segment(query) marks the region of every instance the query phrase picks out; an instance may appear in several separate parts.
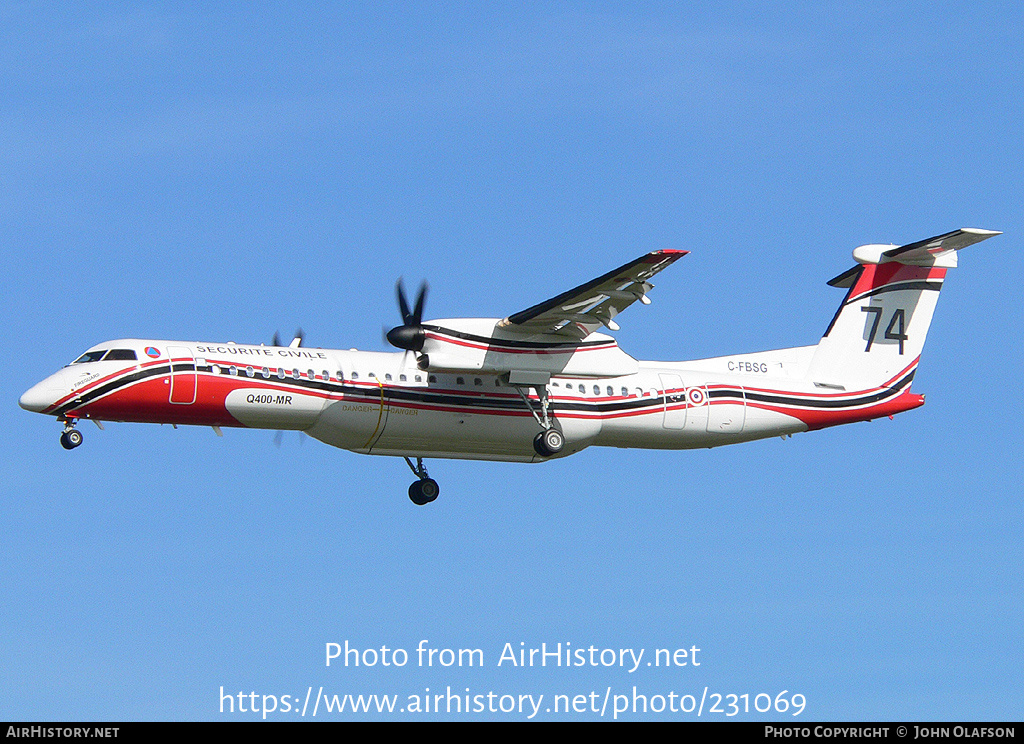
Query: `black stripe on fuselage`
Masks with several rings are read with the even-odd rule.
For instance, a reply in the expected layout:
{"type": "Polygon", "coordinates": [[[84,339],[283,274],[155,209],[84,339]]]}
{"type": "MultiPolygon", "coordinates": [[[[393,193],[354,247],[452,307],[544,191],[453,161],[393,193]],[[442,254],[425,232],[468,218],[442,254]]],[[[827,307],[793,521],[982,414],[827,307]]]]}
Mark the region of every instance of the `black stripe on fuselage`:
{"type": "MultiPolygon", "coordinates": [[[[746,400],[785,406],[797,405],[808,408],[835,409],[861,407],[874,404],[882,401],[897,394],[910,385],[914,377],[915,371],[911,372],[891,386],[882,389],[874,393],[861,396],[857,398],[843,399],[815,398],[794,400],[786,397],[753,391],[745,391],[746,400]]],[[[709,396],[714,397],[714,391],[709,391],[709,396]]]]}
{"type": "MultiPolygon", "coordinates": [[[[482,412],[525,412],[521,399],[507,394],[499,397],[483,393],[463,393],[419,387],[383,386],[360,385],[327,381],[247,377],[230,375],[223,365],[221,373],[242,383],[251,382],[318,392],[351,399],[361,398],[371,403],[380,403],[382,389],[386,405],[408,405],[440,406],[482,410],[482,412]]],[[[773,393],[737,388],[713,388],[706,390],[709,400],[762,403],[779,406],[818,409],[856,408],[874,404],[899,393],[912,382],[916,371],[912,370],[894,384],[869,394],[842,398],[805,397],[797,393],[773,393]]],[[[550,410],[553,415],[560,413],[622,414],[628,412],[643,412],[652,413],[665,409],[666,397],[664,393],[656,396],[603,402],[595,401],[574,401],[551,399],[550,410]]],[[[163,364],[134,371],[100,385],[56,409],[51,415],[60,416],[120,389],[144,380],[169,374],[169,365],[163,364]]],[[[193,363],[174,363],[174,373],[192,372],[212,374],[211,365],[197,368],[193,363]]]]}
{"type": "MultiPolygon", "coordinates": [[[[106,382],[91,389],[87,392],[74,398],[70,402],[63,404],[51,414],[60,417],[72,410],[79,408],[98,398],[108,394],[120,388],[151,377],[157,377],[169,374],[170,364],[161,364],[154,366],[135,370],[116,379],[106,382]]],[[[182,365],[175,365],[176,370],[182,365]]]]}
{"type": "Polygon", "coordinates": [[[512,348],[544,350],[548,349],[569,350],[577,348],[607,345],[615,342],[608,339],[585,342],[581,341],[575,342],[536,342],[480,336],[433,325],[422,325],[425,330],[488,346],[502,346],[512,348]]]}

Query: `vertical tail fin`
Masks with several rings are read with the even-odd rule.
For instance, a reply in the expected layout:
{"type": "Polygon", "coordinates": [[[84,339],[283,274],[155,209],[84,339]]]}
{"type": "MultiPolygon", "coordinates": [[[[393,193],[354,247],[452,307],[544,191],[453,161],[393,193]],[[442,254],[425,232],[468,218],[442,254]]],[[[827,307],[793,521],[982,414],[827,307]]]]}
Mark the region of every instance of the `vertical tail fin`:
{"type": "Polygon", "coordinates": [[[957,266],[957,250],[998,234],[993,231],[966,228],[900,247],[872,245],[858,247],[853,253],[858,265],[830,281],[830,285],[849,289],[818,346],[807,373],[811,381],[825,385],[839,385],[851,390],[907,384],[917,364],[947,269],[957,266]]]}

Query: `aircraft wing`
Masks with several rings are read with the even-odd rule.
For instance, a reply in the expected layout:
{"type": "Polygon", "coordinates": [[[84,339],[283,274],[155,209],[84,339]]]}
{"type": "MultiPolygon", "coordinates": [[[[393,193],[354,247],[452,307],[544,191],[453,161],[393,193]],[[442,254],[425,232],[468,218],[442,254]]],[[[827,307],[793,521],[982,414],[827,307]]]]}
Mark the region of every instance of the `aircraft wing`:
{"type": "Polygon", "coordinates": [[[614,319],[616,315],[637,300],[649,304],[646,294],[654,286],[647,280],[689,252],[684,250],[661,250],[646,254],[610,272],[546,301],[507,317],[500,324],[507,330],[519,330],[531,334],[554,334],[582,340],[602,326],[615,330],[619,328],[614,319]]]}

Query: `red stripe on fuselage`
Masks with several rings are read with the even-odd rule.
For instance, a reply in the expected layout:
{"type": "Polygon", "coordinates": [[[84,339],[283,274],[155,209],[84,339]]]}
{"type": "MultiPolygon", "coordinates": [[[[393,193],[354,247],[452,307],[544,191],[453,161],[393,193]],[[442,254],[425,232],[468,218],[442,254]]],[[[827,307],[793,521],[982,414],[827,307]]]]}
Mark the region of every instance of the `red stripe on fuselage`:
{"type": "MultiPolygon", "coordinates": [[[[251,388],[287,393],[292,392],[333,400],[348,398],[375,403],[380,400],[381,386],[373,382],[349,381],[346,385],[360,388],[355,395],[296,386],[283,382],[199,372],[197,399],[191,404],[169,403],[170,379],[168,374],[129,383],[66,413],[68,417],[86,417],[100,420],[238,427],[244,426],[227,411],[224,401],[233,390],[251,388]]],[[[905,376],[917,363],[916,359],[885,385],[864,391],[820,393],[751,388],[747,391],[793,398],[791,403],[769,403],[742,399],[739,389],[724,385],[708,385],[707,389],[736,390],[736,398],[709,400],[705,405],[740,405],[767,410],[801,420],[813,429],[890,415],[915,408],[923,404],[923,396],[911,394],[908,390],[876,403],[859,406],[855,400],[884,390],[889,384],[905,376]],[[851,398],[849,407],[818,409],[801,404],[801,399],[834,399],[851,398]]],[[[507,417],[532,415],[516,396],[503,392],[394,386],[384,386],[385,398],[390,406],[428,411],[460,412],[507,417]],[[456,396],[464,400],[465,404],[391,399],[388,391],[421,391],[428,395],[456,396]],[[500,402],[503,408],[477,407],[472,403],[481,398],[500,402]]],[[[610,419],[662,414],[666,408],[664,397],[650,399],[616,396],[594,399],[578,396],[552,396],[552,403],[593,404],[592,410],[554,411],[556,417],[568,419],[610,419]],[[599,406],[632,400],[642,401],[640,408],[615,411],[600,411],[599,406]]],[[[137,368],[133,367],[95,381],[83,391],[124,374],[131,374],[137,368]]],[[[668,405],[668,410],[681,410],[687,406],[684,402],[668,405]]],[[[535,406],[539,404],[535,396],[529,396],[535,406]]],[[[64,400],[82,395],[81,390],[64,400]]]]}
{"type": "Polygon", "coordinates": [[[613,342],[591,346],[568,346],[560,348],[550,348],[526,349],[503,345],[499,342],[485,343],[475,342],[431,331],[425,331],[426,338],[445,343],[470,348],[495,351],[499,353],[510,354],[559,355],[572,355],[583,352],[616,348],[617,344],[613,342]]]}
{"type": "Polygon", "coordinates": [[[119,369],[117,371],[92,381],[83,387],[72,392],[62,397],[47,409],[44,413],[49,413],[58,409],[73,400],[82,396],[97,387],[121,376],[133,373],[140,369],[144,369],[150,367],[160,364],[169,364],[168,359],[119,369]]]}
{"type": "Polygon", "coordinates": [[[763,409],[787,415],[798,419],[808,425],[809,430],[816,430],[832,426],[861,421],[866,421],[884,416],[890,416],[919,407],[924,404],[924,396],[906,391],[887,400],[861,408],[833,409],[828,410],[796,409],[755,402],[747,402],[748,407],[763,409]]]}
{"type": "Polygon", "coordinates": [[[215,377],[200,376],[198,393],[195,402],[190,404],[175,404],[169,402],[170,376],[160,376],[131,383],[69,412],[68,416],[86,417],[103,420],[149,423],[188,424],[218,426],[243,426],[227,412],[224,404],[227,394],[239,386],[226,380],[222,382],[215,377]]]}
{"type": "Polygon", "coordinates": [[[225,403],[228,395],[236,389],[255,389],[289,392],[325,398],[342,398],[323,391],[303,389],[297,391],[295,387],[242,377],[198,373],[198,388],[195,402],[188,404],[169,403],[170,377],[165,375],[128,384],[65,414],[70,417],[87,417],[99,420],[240,427],[244,426],[227,411],[225,403]]]}

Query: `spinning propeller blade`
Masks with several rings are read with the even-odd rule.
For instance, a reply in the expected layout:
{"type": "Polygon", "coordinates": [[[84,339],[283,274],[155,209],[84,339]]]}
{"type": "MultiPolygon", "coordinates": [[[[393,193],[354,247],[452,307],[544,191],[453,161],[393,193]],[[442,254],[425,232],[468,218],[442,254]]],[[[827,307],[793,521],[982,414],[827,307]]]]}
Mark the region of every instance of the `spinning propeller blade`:
{"type": "Polygon", "coordinates": [[[424,332],[422,326],[422,318],[428,286],[425,281],[421,285],[413,308],[411,312],[405,294],[403,282],[400,278],[396,285],[396,290],[398,302],[403,324],[394,328],[387,332],[386,339],[392,346],[409,351],[421,351],[424,341],[424,332]]]}
{"type": "MultiPolygon", "coordinates": [[[[287,345],[291,348],[297,348],[301,346],[301,344],[305,337],[304,331],[300,328],[296,330],[296,331],[292,341],[287,345]]],[[[278,331],[275,331],[272,338],[272,347],[282,347],[282,340],[278,331]]]]}

